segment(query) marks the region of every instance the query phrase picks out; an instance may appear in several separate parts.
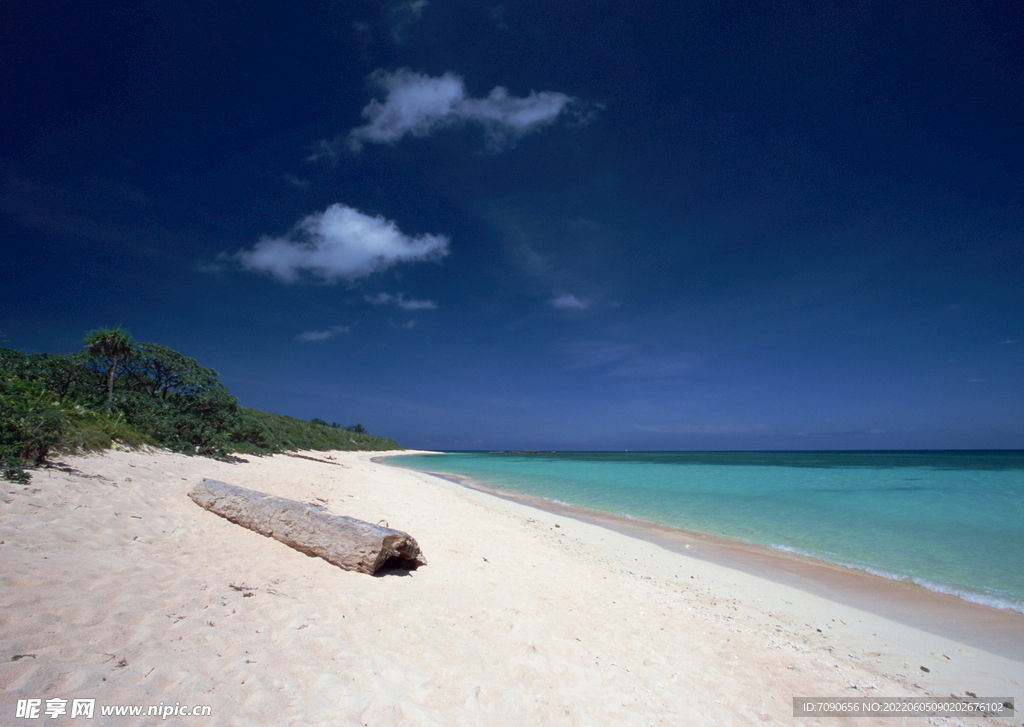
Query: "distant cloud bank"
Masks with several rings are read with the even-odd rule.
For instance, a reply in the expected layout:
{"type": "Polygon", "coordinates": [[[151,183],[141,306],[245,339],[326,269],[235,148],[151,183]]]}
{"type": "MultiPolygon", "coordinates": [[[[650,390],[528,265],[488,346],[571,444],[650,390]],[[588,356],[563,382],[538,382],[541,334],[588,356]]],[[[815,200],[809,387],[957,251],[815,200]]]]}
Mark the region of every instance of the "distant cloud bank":
{"type": "Polygon", "coordinates": [[[532,92],[526,97],[514,97],[503,87],[495,87],[486,98],[469,98],[462,78],[450,72],[438,77],[432,77],[401,68],[393,73],[377,71],[370,78],[387,93],[384,101],[372,100],[363,110],[362,114],[368,124],[352,130],[348,136],[348,146],[358,152],[367,143],[394,143],[406,136],[426,137],[440,130],[471,122],[481,124],[486,129],[489,143],[496,148],[553,122],[562,114],[583,106],[579,100],[558,92],[532,92]]]}
{"type": "Polygon", "coordinates": [[[354,280],[388,268],[397,263],[440,258],[448,254],[449,239],[443,235],[428,234],[412,237],[401,232],[396,223],[381,216],[371,216],[343,204],[333,204],[323,212],[310,215],[299,222],[291,232],[280,238],[263,237],[251,250],[240,252],[235,256],[242,266],[249,271],[268,274],[286,283],[297,282],[302,270],[329,283],[341,279],[354,280]]]}
{"type": "Polygon", "coordinates": [[[767,432],[770,428],[765,425],[759,424],[694,424],[690,425],[654,425],[650,426],[636,425],[637,430],[662,434],[707,435],[730,435],[767,432]]]}

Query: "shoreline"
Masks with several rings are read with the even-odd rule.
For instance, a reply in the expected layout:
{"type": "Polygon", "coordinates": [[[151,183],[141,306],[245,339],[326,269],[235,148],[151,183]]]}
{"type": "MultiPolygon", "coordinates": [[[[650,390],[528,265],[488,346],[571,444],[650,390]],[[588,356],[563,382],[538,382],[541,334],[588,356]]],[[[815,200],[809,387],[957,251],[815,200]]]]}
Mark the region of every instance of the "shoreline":
{"type": "MultiPolygon", "coordinates": [[[[888,577],[792,551],[777,549],[723,536],[568,504],[499,488],[463,475],[415,469],[420,472],[478,492],[615,531],[656,545],[683,556],[702,560],[772,581],[909,626],[973,646],[1024,663],[1024,614],[1010,608],[1000,608],[931,589],[912,581],[888,577]]],[[[394,453],[372,459],[384,465],[394,453]]]]}

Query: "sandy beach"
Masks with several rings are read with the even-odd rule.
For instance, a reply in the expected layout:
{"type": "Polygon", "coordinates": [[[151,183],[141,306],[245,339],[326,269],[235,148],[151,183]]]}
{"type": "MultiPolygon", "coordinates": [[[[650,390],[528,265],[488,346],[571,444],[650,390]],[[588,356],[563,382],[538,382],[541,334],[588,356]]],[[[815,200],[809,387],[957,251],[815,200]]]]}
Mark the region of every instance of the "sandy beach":
{"type": "Polygon", "coordinates": [[[316,452],[228,463],[160,452],[112,452],[100,456],[64,457],[55,468],[34,471],[30,485],[0,484],[0,635],[0,724],[335,725],[858,725],[1018,725],[1022,718],[795,718],[792,697],[1018,697],[1024,678],[1024,616],[967,604],[908,586],[902,602],[890,589],[874,594],[839,575],[831,587],[792,558],[771,562],[729,552],[728,544],[646,537],[557,508],[537,508],[439,478],[371,461],[382,453],[316,452]],[[195,505],[186,494],[205,477],[325,507],[333,512],[406,531],[417,539],[429,564],[409,574],[375,577],[345,571],[229,522],[195,505]],[[209,716],[101,716],[99,706],[176,705],[209,707],[209,716]],[[69,716],[74,699],[95,699],[94,719],[69,716]],[[40,699],[38,718],[17,718],[18,702],[40,699]],[[67,700],[68,714],[46,717],[47,700],[67,700]]]}

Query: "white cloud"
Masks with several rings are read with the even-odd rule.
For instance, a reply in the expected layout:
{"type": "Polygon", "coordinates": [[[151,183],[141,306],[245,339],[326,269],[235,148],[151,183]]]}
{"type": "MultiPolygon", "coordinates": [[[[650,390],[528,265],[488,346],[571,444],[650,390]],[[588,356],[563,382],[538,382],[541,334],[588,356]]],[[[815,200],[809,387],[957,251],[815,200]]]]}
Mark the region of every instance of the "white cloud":
{"type": "Polygon", "coordinates": [[[558,92],[532,92],[525,98],[513,97],[504,87],[496,87],[484,98],[468,98],[462,77],[449,72],[437,78],[404,69],[391,73],[377,71],[370,78],[386,91],[385,101],[372,100],[361,113],[368,124],[352,130],[348,137],[349,147],[358,152],[365,143],[394,143],[407,135],[426,137],[439,130],[471,122],[484,125],[491,146],[500,147],[507,142],[551,123],[564,112],[581,104],[578,100],[558,92]]]}
{"type": "Polygon", "coordinates": [[[582,300],[571,294],[564,294],[554,298],[551,302],[552,306],[559,309],[580,310],[587,310],[591,305],[590,301],[582,300]]]}
{"type": "Polygon", "coordinates": [[[296,340],[307,342],[314,342],[327,340],[333,338],[341,333],[347,333],[351,330],[346,326],[334,326],[328,329],[320,331],[307,331],[297,335],[296,340]]]}
{"type": "Polygon", "coordinates": [[[399,292],[396,296],[385,292],[381,292],[374,296],[365,296],[366,301],[376,305],[383,305],[394,304],[406,310],[432,310],[437,308],[437,304],[434,301],[428,300],[406,299],[403,293],[399,292]]]}
{"type": "Polygon", "coordinates": [[[341,204],[333,204],[324,211],[304,218],[288,235],[278,238],[263,237],[251,250],[240,252],[235,256],[246,270],[269,274],[286,283],[296,282],[303,270],[325,281],[354,280],[388,268],[397,263],[438,258],[448,254],[449,239],[445,236],[430,234],[413,237],[403,234],[394,222],[379,216],[371,216],[341,204]]]}

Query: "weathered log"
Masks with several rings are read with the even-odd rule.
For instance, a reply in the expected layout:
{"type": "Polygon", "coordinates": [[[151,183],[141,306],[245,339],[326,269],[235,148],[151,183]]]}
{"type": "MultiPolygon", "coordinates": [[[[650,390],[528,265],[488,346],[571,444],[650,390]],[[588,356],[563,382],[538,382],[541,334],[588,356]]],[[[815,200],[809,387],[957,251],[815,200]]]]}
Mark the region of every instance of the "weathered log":
{"type": "Polygon", "coordinates": [[[415,539],[405,532],[364,522],[350,517],[333,515],[321,507],[274,496],[210,479],[205,479],[188,494],[198,505],[237,524],[277,540],[308,555],[317,556],[343,569],[372,574],[384,567],[411,570],[427,563],[415,539]]]}

